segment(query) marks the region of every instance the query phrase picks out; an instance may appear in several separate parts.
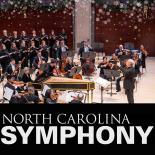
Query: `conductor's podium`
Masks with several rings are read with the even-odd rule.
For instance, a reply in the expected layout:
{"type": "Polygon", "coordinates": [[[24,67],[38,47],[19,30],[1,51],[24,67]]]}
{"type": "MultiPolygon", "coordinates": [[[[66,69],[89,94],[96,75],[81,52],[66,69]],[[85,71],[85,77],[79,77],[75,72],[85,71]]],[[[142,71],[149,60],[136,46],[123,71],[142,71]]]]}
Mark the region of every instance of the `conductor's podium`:
{"type": "Polygon", "coordinates": [[[72,90],[83,91],[87,91],[87,101],[88,103],[92,103],[93,101],[93,91],[95,88],[95,83],[88,80],[84,80],[74,79],[59,77],[50,77],[50,78],[44,81],[43,84],[43,85],[47,85],[51,88],[55,90],[65,91],[66,90],[72,90]],[[91,96],[91,101],[90,99],[91,96]]]}

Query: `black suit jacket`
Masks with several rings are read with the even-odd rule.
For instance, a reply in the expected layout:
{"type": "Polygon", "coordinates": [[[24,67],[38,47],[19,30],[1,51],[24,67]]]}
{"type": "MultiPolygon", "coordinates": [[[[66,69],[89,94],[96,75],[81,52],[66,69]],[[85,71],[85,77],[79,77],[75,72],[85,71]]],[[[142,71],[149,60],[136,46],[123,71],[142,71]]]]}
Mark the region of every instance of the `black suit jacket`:
{"type": "MultiPolygon", "coordinates": [[[[84,47],[82,47],[79,49],[79,54],[81,58],[82,56],[82,55],[84,52],[84,47]]],[[[89,48],[89,51],[92,52],[94,50],[91,48],[89,48]]]]}
{"type": "Polygon", "coordinates": [[[25,83],[32,82],[30,75],[28,75],[28,76],[24,73],[22,77],[22,81],[25,83]]]}
{"type": "Polygon", "coordinates": [[[125,77],[124,82],[124,89],[134,89],[135,87],[135,79],[136,75],[135,68],[129,68],[127,69],[120,67],[121,70],[124,74],[124,79],[125,77]]]}
{"type": "Polygon", "coordinates": [[[13,73],[12,66],[9,64],[6,69],[6,73],[10,75],[13,73]]]}

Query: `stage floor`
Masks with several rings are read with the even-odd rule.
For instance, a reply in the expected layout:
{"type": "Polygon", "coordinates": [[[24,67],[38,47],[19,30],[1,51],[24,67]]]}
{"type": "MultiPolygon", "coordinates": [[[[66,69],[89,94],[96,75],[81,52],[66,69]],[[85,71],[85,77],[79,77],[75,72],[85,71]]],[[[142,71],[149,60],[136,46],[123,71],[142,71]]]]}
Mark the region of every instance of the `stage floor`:
{"type": "MultiPolygon", "coordinates": [[[[137,91],[135,91],[135,102],[138,103],[155,103],[155,58],[150,58],[152,57],[148,58],[147,59],[147,69],[144,75],[142,75],[142,76],[138,83],[137,91]]],[[[114,104],[115,103],[123,103],[127,104],[127,99],[123,89],[122,90],[122,91],[111,97],[107,92],[104,92],[103,97],[104,95],[104,103],[114,104]]],[[[96,103],[100,103],[101,101],[101,92],[99,87],[96,83],[96,88],[94,91],[94,98],[93,102],[96,103]]],[[[1,83],[0,86],[0,99],[2,99],[3,87],[1,83]]],[[[98,70],[96,75],[96,79],[99,75],[99,70],[98,70]]],[[[113,92],[116,92],[115,88],[115,84],[113,92]]],[[[65,97],[65,93],[61,98],[65,97]]],[[[121,85],[123,85],[123,82],[121,82],[121,85]]],[[[97,64],[99,63],[98,61],[97,64]]]]}

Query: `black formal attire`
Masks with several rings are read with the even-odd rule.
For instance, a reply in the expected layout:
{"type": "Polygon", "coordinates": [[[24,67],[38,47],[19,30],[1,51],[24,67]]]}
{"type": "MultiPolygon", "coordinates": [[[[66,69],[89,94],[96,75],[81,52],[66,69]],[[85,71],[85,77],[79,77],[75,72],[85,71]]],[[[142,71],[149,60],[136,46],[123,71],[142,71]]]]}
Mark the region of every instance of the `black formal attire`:
{"type": "Polygon", "coordinates": [[[50,37],[49,35],[49,40],[50,54],[50,58],[53,58],[53,47],[55,44],[56,40],[56,36],[55,35],[51,35],[50,37]]]}
{"type": "Polygon", "coordinates": [[[28,95],[24,95],[22,98],[22,102],[28,104],[38,104],[40,100],[38,96],[34,95],[30,94],[32,95],[29,94],[28,95]]]}
{"type": "Polygon", "coordinates": [[[125,68],[120,67],[120,69],[124,74],[124,88],[127,96],[128,102],[128,103],[133,104],[134,102],[134,95],[135,81],[136,72],[135,74],[135,68],[132,67],[132,68],[125,69],[125,68]]]}
{"type": "Polygon", "coordinates": [[[25,83],[32,82],[32,78],[31,80],[30,74],[27,75],[24,73],[21,80],[25,83]]]}
{"type": "Polygon", "coordinates": [[[37,48],[35,47],[30,47],[29,52],[29,57],[30,63],[30,67],[31,69],[35,58],[37,55],[37,48]]]}
{"type": "Polygon", "coordinates": [[[35,68],[36,69],[38,69],[38,65],[39,61],[43,60],[44,58],[42,56],[40,57],[37,56],[34,58],[33,65],[35,68]]]}
{"type": "Polygon", "coordinates": [[[40,47],[42,55],[42,57],[44,57],[46,61],[47,62],[48,62],[49,48],[47,45],[43,47],[40,47]]]}
{"type": "Polygon", "coordinates": [[[10,51],[11,45],[11,38],[8,36],[2,36],[1,41],[6,47],[7,50],[10,51]]]}
{"type": "Polygon", "coordinates": [[[74,66],[75,65],[67,63],[64,69],[65,72],[67,72],[66,75],[66,77],[71,78],[73,78],[69,76],[71,75],[69,75],[71,70],[74,66]]]}
{"type": "Polygon", "coordinates": [[[3,73],[5,73],[6,69],[6,68],[8,65],[10,61],[10,59],[9,54],[7,50],[1,50],[0,53],[0,63],[2,67],[3,73]]]}
{"type": "Polygon", "coordinates": [[[45,41],[47,46],[49,44],[48,40],[48,38],[49,40],[48,35],[44,34],[41,34],[40,37],[40,45],[42,41],[45,41]]]}
{"type": "Polygon", "coordinates": [[[62,51],[59,46],[58,46],[55,44],[52,49],[52,59],[53,57],[56,61],[57,59],[61,60],[61,55],[62,51]]]}
{"type": "Polygon", "coordinates": [[[35,43],[35,47],[39,48],[40,44],[40,38],[37,36],[31,36],[31,41],[34,41],[35,43]]]}
{"type": "Polygon", "coordinates": [[[10,51],[10,58],[14,59],[17,65],[19,63],[20,57],[19,50],[16,48],[11,48],[10,51]]]}
{"type": "Polygon", "coordinates": [[[44,100],[45,104],[57,104],[56,101],[53,100],[49,98],[47,98],[44,100]]]}
{"type": "Polygon", "coordinates": [[[138,75],[142,72],[140,72],[141,60],[139,59],[135,65],[135,71],[136,75],[138,75]]]}
{"type": "Polygon", "coordinates": [[[13,37],[11,38],[11,42],[14,42],[15,43],[17,48],[20,49],[20,37],[16,36],[18,37],[13,37]]]}
{"type": "MultiPolygon", "coordinates": [[[[85,48],[84,46],[83,46],[79,49],[80,61],[81,61],[81,65],[83,65],[85,63],[85,58],[83,58],[83,53],[93,52],[93,49],[92,48],[88,47],[88,49],[85,48]],[[89,50],[87,51],[87,50],[89,50]]],[[[95,57],[94,60],[95,60],[95,57]]]]}
{"type": "Polygon", "coordinates": [[[15,65],[13,69],[13,67],[10,63],[6,68],[6,71],[5,71],[8,75],[12,75],[16,68],[16,67],[15,65]]]}
{"type": "Polygon", "coordinates": [[[21,56],[22,66],[21,66],[23,70],[24,67],[28,67],[29,54],[27,48],[26,47],[22,47],[21,46],[20,51],[21,56]]]}
{"type": "Polygon", "coordinates": [[[67,41],[68,37],[66,32],[63,33],[63,31],[60,35],[61,38],[60,39],[62,38],[64,41],[67,46],[67,41]]]}
{"type": "Polygon", "coordinates": [[[147,57],[142,51],[142,68],[146,68],[146,57],[147,57]]]}
{"type": "Polygon", "coordinates": [[[104,63],[100,63],[98,66],[98,67],[100,70],[100,77],[104,78],[105,80],[106,78],[106,77],[104,73],[104,70],[107,69],[107,62],[106,64],[104,63]]]}

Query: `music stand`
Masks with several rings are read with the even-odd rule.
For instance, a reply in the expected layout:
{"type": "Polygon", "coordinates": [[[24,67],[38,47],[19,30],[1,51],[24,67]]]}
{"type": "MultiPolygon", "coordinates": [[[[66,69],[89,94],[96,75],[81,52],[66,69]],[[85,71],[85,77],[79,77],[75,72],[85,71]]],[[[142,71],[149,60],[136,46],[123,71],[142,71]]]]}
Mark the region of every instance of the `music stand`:
{"type": "MultiPolygon", "coordinates": [[[[104,69],[104,74],[108,80],[109,79],[110,79],[111,85],[111,90],[110,95],[112,98],[112,95],[116,95],[118,93],[113,93],[112,80],[113,82],[112,78],[115,77],[119,77],[120,75],[119,71],[116,70],[104,69]]],[[[108,94],[109,94],[109,93],[108,92],[108,94]]]]}
{"type": "Polygon", "coordinates": [[[101,102],[102,104],[104,100],[103,99],[103,93],[106,88],[110,85],[110,82],[107,80],[100,77],[96,80],[97,85],[98,83],[100,87],[101,85],[101,102]]]}

